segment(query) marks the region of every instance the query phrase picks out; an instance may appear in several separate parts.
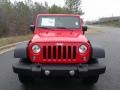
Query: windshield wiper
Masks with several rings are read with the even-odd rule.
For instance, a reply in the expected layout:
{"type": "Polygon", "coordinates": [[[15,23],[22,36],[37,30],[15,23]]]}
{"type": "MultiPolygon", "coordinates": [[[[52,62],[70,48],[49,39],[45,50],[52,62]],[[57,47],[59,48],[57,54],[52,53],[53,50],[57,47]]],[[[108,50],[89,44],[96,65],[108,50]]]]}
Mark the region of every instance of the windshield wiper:
{"type": "Polygon", "coordinates": [[[37,28],[49,29],[51,28],[45,27],[39,27],[37,28]]]}
{"type": "Polygon", "coordinates": [[[54,28],[63,29],[68,29],[66,30],[74,31],[72,29],[64,27],[56,27],[54,28]]]}
{"type": "Polygon", "coordinates": [[[72,29],[64,27],[56,27],[52,28],[46,27],[39,27],[37,28],[49,29],[66,29],[72,31],[74,31],[72,29]]]}
{"type": "Polygon", "coordinates": [[[55,28],[63,29],[67,29],[69,28],[63,27],[56,27],[55,28]]]}

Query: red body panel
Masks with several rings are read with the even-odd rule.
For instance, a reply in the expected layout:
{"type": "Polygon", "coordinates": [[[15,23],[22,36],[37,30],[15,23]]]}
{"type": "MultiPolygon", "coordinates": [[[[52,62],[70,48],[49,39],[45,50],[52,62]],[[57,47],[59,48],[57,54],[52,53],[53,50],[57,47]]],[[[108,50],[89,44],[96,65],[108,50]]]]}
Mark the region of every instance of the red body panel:
{"type": "MultiPolygon", "coordinates": [[[[83,33],[82,26],[78,29],[69,30],[63,29],[49,29],[51,30],[46,29],[42,29],[35,27],[35,31],[33,36],[29,44],[28,48],[28,52],[30,60],[35,63],[58,63],[56,64],[60,63],[64,64],[73,63],[87,63],[89,61],[91,54],[90,56],[91,50],[90,44],[89,44],[87,39],[83,33]],[[80,54],[78,50],[78,49],[81,44],[85,44],[88,48],[87,52],[84,54],[80,54]],[[41,52],[38,54],[33,53],[32,50],[32,46],[36,44],[39,45],[41,48],[41,52]],[[43,58],[43,47],[46,47],[46,59],[43,58]],[[54,53],[53,52],[54,48],[53,50],[53,47],[56,46],[56,59],[53,58],[54,53]],[[76,47],[76,56],[73,60],[73,49],[74,51],[73,47],[76,47]],[[64,45],[66,48],[66,56],[65,60],[63,57],[64,53],[63,55],[64,49],[63,50],[64,45]],[[59,50],[58,52],[58,46],[61,47],[61,51],[60,55],[61,57],[59,60],[58,54],[59,50]],[[71,53],[70,53],[71,55],[69,60],[68,57],[69,57],[68,54],[69,52],[68,47],[72,48],[71,49],[71,53]],[[51,51],[51,58],[48,58],[49,54],[48,49],[49,46],[51,50],[50,53],[51,51]],[[87,60],[83,60],[83,57],[86,57],[87,60]],[[35,56],[35,60],[33,60],[33,56],[35,56]],[[58,45],[58,44],[62,44],[63,45],[58,45]]],[[[53,17],[54,16],[75,16],[79,18],[80,20],[80,16],[79,15],[67,14],[52,14],[53,17]]],[[[51,14],[40,14],[36,17],[43,16],[50,16],[51,14]]],[[[38,17],[36,20],[36,24],[34,25],[37,25],[37,21],[38,17]]],[[[80,21],[81,23],[81,20],[80,21]]]]}
{"type": "Polygon", "coordinates": [[[66,30],[61,29],[63,30],[49,30],[49,31],[44,29],[42,30],[37,29],[36,32],[36,34],[35,32],[31,41],[34,42],[87,42],[88,41],[84,35],[82,34],[82,30],[79,29],[79,30],[70,31],[66,30]]]}

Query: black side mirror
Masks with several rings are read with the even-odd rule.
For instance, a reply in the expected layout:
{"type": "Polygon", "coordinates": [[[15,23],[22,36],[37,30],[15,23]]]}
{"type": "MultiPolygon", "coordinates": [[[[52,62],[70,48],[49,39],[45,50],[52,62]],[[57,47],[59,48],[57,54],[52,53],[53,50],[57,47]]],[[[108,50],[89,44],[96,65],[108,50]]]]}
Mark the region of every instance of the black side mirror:
{"type": "Polygon", "coordinates": [[[35,25],[30,25],[30,29],[33,33],[35,29],[35,25]]]}
{"type": "Polygon", "coordinates": [[[87,31],[87,26],[82,26],[82,28],[84,32],[87,31]]]}

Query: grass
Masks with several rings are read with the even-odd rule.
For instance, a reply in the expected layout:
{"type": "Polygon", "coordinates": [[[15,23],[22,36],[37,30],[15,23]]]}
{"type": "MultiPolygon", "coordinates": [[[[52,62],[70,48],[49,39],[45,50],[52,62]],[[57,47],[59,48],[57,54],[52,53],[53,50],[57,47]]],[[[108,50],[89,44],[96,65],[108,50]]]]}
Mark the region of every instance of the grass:
{"type": "Polygon", "coordinates": [[[96,28],[94,28],[88,27],[88,28],[87,32],[84,33],[88,35],[91,34],[95,34],[103,32],[102,31],[96,28]]]}
{"type": "Polygon", "coordinates": [[[10,44],[15,43],[22,41],[28,40],[33,36],[31,35],[26,35],[22,36],[16,36],[10,37],[0,38],[0,47],[3,46],[10,44]]]}
{"type": "Polygon", "coordinates": [[[120,27],[120,21],[118,22],[113,22],[107,23],[105,24],[109,26],[120,27]]]}
{"type": "Polygon", "coordinates": [[[101,25],[110,26],[116,27],[120,27],[120,21],[109,21],[111,22],[106,22],[101,24],[101,25]]]}

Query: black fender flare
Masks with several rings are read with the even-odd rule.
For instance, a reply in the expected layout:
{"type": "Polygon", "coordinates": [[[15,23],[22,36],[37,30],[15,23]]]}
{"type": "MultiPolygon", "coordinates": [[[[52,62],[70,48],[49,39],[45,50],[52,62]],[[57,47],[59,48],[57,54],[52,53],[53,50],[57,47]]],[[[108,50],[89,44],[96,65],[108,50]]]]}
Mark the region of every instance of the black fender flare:
{"type": "Polygon", "coordinates": [[[92,51],[92,58],[96,59],[99,58],[105,58],[105,52],[104,48],[97,44],[93,43],[91,43],[92,51]]]}
{"type": "Polygon", "coordinates": [[[22,58],[26,59],[28,57],[27,52],[28,42],[24,42],[16,46],[16,47],[14,51],[14,57],[17,58],[22,58]]]}

